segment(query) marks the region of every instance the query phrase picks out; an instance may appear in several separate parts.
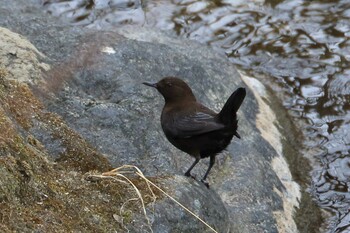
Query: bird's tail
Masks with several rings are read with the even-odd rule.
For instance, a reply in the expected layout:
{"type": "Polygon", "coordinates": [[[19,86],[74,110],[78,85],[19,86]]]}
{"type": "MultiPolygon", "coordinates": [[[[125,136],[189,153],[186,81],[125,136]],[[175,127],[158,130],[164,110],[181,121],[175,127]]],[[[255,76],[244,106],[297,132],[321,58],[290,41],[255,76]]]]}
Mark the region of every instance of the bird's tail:
{"type": "MultiPolygon", "coordinates": [[[[234,92],[233,92],[227,101],[218,115],[220,121],[226,125],[231,125],[235,127],[233,128],[237,128],[237,120],[236,113],[240,107],[246,95],[246,91],[245,88],[240,87],[234,92]]],[[[239,137],[238,133],[236,136],[239,137]]]]}

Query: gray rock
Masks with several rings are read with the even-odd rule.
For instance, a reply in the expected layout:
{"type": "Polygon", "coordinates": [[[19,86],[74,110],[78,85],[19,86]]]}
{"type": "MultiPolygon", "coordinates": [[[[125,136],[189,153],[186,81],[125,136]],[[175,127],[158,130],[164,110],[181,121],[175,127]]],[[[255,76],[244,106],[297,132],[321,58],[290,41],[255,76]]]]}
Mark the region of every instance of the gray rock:
{"type": "MultiPolygon", "coordinates": [[[[179,233],[204,232],[214,232],[209,228],[211,227],[218,232],[229,232],[231,223],[226,209],[220,197],[215,191],[204,188],[202,184],[192,179],[189,179],[183,176],[176,175],[163,180],[161,186],[166,190],[168,194],[182,204],[192,212],[191,214],[168,197],[163,198],[155,202],[154,205],[149,205],[148,213],[153,232],[164,233],[168,232],[179,233]],[[201,222],[194,215],[200,218],[207,223],[210,227],[201,222]]],[[[135,221],[127,227],[132,232],[148,232],[149,229],[145,221],[135,221]]],[[[137,219],[142,219],[142,217],[138,217],[137,219]]]]}
{"type": "MultiPolygon", "coordinates": [[[[212,49],[206,46],[182,39],[173,38],[163,33],[147,28],[126,27],[113,32],[95,31],[88,29],[63,25],[48,16],[44,16],[35,8],[34,1],[9,1],[5,9],[4,4],[0,5],[0,21],[2,25],[25,36],[46,56],[40,59],[51,64],[52,68],[46,75],[46,85],[41,87],[55,92],[55,97],[43,96],[48,110],[60,114],[70,127],[75,130],[107,157],[111,164],[115,167],[125,164],[137,165],[147,176],[157,176],[182,174],[193,161],[191,157],[173,147],[165,138],[161,129],[159,120],[163,102],[162,98],[156,91],[141,85],[145,81],[157,81],[165,76],[174,76],[181,77],[189,83],[198,99],[207,106],[218,111],[232,92],[238,87],[245,86],[235,68],[212,49]]],[[[278,155],[275,150],[261,135],[256,125],[256,117],[259,107],[250,91],[238,113],[240,134],[243,140],[234,139],[226,151],[217,157],[217,163],[209,176],[210,190],[200,183],[187,178],[177,176],[168,183],[169,190],[187,206],[199,214],[220,232],[278,232],[278,225],[274,216],[275,212],[283,211],[283,200],[279,194],[286,190],[271,166],[271,160],[278,155]]],[[[157,232],[204,232],[203,224],[188,216],[184,210],[180,210],[174,203],[165,200],[156,204],[152,228],[157,232]]],[[[56,145],[40,129],[34,127],[31,132],[49,149],[53,159],[57,158],[60,145],[56,145]]],[[[208,161],[203,160],[193,171],[199,178],[205,173],[208,161]]]]}
{"type": "MultiPolygon", "coordinates": [[[[77,72],[64,90],[58,94],[58,101],[51,103],[49,109],[58,113],[75,129],[107,156],[114,166],[125,164],[137,165],[147,175],[157,175],[182,174],[193,161],[191,157],[173,147],[165,138],[160,127],[159,119],[163,101],[157,92],[142,85],[143,81],[158,81],[161,77],[171,75],[184,78],[193,89],[198,99],[213,109],[219,110],[230,94],[238,87],[244,85],[234,67],[210,49],[192,42],[186,41],[172,43],[173,39],[164,39],[160,33],[145,29],[128,28],[128,32],[137,40],[130,40],[120,36],[115,36],[105,32],[105,42],[109,41],[109,45],[116,53],[100,55],[93,65],[77,72]],[[146,34],[151,37],[145,42],[146,34]],[[165,41],[170,44],[161,44],[165,41]]],[[[272,216],[274,211],[282,209],[282,200],[273,189],[283,190],[283,186],[271,168],[270,161],[277,153],[261,136],[255,125],[255,118],[258,107],[252,95],[249,93],[239,113],[239,131],[243,139],[234,141],[225,153],[216,157],[221,161],[221,165],[216,164],[210,176],[211,187],[220,194],[230,215],[232,230],[240,232],[256,232],[266,229],[270,232],[277,232],[276,223],[272,216]]],[[[200,178],[207,167],[207,161],[203,160],[193,172],[200,178]]],[[[104,32],[100,32],[100,39],[104,32]]]]}

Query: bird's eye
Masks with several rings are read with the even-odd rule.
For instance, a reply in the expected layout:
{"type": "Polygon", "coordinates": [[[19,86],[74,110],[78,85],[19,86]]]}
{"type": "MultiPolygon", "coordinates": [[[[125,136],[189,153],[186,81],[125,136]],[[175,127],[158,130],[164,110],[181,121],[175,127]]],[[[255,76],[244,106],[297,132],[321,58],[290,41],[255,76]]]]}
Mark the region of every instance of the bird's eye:
{"type": "Polygon", "coordinates": [[[172,83],[171,82],[167,82],[166,85],[170,87],[171,85],[172,87],[172,83]]]}

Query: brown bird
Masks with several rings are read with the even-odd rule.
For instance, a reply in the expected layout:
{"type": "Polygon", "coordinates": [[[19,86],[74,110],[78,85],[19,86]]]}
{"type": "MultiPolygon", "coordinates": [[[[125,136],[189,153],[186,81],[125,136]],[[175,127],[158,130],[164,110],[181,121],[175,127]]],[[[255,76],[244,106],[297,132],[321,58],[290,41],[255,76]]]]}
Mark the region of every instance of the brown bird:
{"type": "Polygon", "coordinates": [[[161,126],[167,138],[174,146],[195,158],[194,162],[186,172],[184,176],[191,176],[190,172],[199,161],[203,158],[210,157],[210,162],[207,170],[201,181],[208,187],[208,183],[205,181],[209,173],[215,162],[215,156],[226,148],[234,136],[241,138],[237,132],[238,122],[236,113],[244,100],[246,93],[245,88],[238,88],[229,98],[220,112],[216,113],[203,105],[197,101],[190,87],[181,79],[173,77],[166,77],[156,83],[150,83],[144,82],[145,85],[156,88],[162,95],[166,101],[161,116],[161,126]]]}

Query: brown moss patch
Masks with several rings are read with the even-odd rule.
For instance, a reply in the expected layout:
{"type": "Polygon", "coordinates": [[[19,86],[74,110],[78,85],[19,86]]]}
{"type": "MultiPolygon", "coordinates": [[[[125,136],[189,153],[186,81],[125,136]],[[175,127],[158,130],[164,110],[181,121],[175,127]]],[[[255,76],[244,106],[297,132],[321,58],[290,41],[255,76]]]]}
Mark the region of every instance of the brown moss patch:
{"type": "Polygon", "coordinates": [[[8,72],[6,68],[2,67],[0,67],[0,79],[1,79],[5,78],[8,74],[8,72]]]}
{"type": "Polygon", "coordinates": [[[8,114],[15,119],[20,126],[27,130],[32,126],[32,118],[36,117],[37,113],[43,109],[43,105],[36,99],[26,84],[18,83],[14,81],[8,81],[2,80],[2,83],[1,83],[3,91],[0,95],[1,95],[0,102],[4,109],[8,114]]]}
{"type": "MultiPolygon", "coordinates": [[[[22,196],[24,192],[20,192],[15,196],[21,201],[8,201],[0,203],[0,222],[10,230],[19,232],[25,229],[30,231],[37,230],[48,232],[55,232],[59,231],[70,232],[78,231],[83,232],[94,232],[125,231],[126,225],[132,221],[135,216],[142,216],[141,209],[141,205],[134,190],[129,185],[112,180],[88,181],[82,178],[81,174],[73,172],[63,175],[56,172],[46,175],[46,179],[37,179],[37,183],[46,182],[39,190],[24,184],[22,190],[34,195],[31,198],[22,196]]],[[[146,198],[152,194],[141,186],[139,187],[147,204],[151,200],[146,198]]]]}

